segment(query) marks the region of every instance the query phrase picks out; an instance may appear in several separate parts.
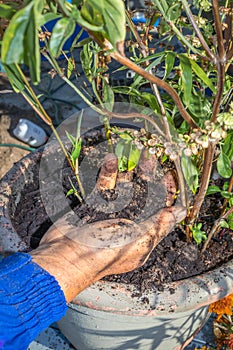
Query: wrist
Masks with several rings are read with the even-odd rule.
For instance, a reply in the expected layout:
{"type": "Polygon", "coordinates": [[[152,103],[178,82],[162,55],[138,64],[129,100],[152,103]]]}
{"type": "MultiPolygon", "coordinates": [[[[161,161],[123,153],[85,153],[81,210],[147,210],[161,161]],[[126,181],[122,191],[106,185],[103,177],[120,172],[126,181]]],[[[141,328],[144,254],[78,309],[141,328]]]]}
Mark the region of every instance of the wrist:
{"type": "Polygon", "coordinates": [[[75,247],[70,240],[64,237],[64,238],[58,240],[51,243],[45,243],[30,253],[32,260],[40,266],[55,278],[63,291],[67,302],[70,302],[74,297],[91,284],[98,279],[98,272],[96,271],[94,253],[82,247],[75,247]]]}

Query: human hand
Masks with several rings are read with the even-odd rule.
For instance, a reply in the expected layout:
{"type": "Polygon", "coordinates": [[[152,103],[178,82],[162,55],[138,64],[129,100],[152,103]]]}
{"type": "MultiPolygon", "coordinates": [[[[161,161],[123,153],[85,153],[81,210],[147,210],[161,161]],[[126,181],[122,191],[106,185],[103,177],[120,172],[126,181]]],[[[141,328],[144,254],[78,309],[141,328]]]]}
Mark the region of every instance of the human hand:
{"type": "MultiPolygon", "coordinates": [[[[160,182],[168,189],[164,199],[164,208],[159,209],[155,214],[144,220],[140,220],[137,223],[132,220],[121,218],[104,220],[92,223],[87,223],[79,222],[77,226],[72,224],[69,218],[69,214],[61,218],[51,227],[43,238],[39,247],[32,253],[33,259],[57,278],[63,290],[68,301],[72,300],[78,293],[92,283],[109,274],[116,274],[126,272],[134,269],[144,264],[153,249],[174,227],[176,223],[181,221],[186,216],[186,209],[180,206],[172,206],[176,189],[176,185],[174,179],[169,172],[160,182]]],[[[91,195],[89,199],[90,204],[95,202],[93,200],[95,191],[99,192],[109,190],[116,187],[118,174],[117,165],[117,158],[113,155],[108,155],[101,169],[95,190],[91,195]]],[[[155,156],[148,160],[144,153],[142,155],[138,171],[141,179],[152,182],[155,175],[156,161],[155,156]]]]}

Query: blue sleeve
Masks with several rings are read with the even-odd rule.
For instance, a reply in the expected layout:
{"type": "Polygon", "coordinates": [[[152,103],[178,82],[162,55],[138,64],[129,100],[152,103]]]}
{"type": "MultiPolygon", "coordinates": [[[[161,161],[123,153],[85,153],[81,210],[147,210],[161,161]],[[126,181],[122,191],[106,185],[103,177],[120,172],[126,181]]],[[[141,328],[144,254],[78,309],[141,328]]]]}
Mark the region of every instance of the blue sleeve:
{"type": "Polygon", "coordinates": [[[58,283],[53,276],[32,261],[31,255],[24,253],[16,253],[4,259],[0,263],[0,349],[5,350],[26,350],[31,342],[36,338],[41,331],[45,329],[54,322],[60,319],[65,313],[67,309],[66,301],[63,293],[58,283]]]}

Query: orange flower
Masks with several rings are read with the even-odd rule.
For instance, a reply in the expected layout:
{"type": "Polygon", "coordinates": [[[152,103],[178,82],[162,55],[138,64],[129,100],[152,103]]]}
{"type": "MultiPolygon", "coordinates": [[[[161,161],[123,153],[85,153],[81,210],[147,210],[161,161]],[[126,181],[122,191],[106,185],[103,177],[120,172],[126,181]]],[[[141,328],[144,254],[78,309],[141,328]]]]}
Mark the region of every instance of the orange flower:
{"type": "Polygon", "coordinates": [[[209,308],[209,312],[213,312],[217,314],[218,316],[217,320],[219,320],[224,314],[228,315],[232,315],[233,313],[233,294],[231,294],[226,297],[218,301],[211,304],[210,304],[209,308]]]}

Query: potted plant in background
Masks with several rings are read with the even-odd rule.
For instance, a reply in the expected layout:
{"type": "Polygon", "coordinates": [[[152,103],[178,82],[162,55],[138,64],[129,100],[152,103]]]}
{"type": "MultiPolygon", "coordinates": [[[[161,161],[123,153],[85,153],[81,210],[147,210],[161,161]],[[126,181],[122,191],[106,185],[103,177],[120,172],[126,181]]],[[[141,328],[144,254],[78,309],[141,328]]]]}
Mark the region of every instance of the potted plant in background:
{"type": "MultiPolygon", "coordinates": [[[[62,1],[38,1],[25,2],[23,9],[12,17],[3,39],[1,57],[6,71],[15,90],[21,93],[46,123],[50,125],[70,163],[74,167],[69,155],[54,126],[20,67],[20,62],[29,65],[31,83],[39,83],[41,54],[50,62],[54,72],[78,93],[94,111],[102,115],[106,131],[110,130],[109,121],[113,116],[122,119],[139,117],[146,122],[145,134],[140,139],[151,153],[159,149],[159,159],[165,164],[170,162],[174,164],[179,182],[181,204],[187,208],[187,216],[181,228],[185,233],[187,242],[196,241],[202,251],[197,255],[205,264],[209,241],[221,231],[226,233],[231,243],[230,231],[232,227],[232,139],[233,113],[231,68],[233,52],[232,25],[232,3],[221,1],[160,1],[154,0],[147,2],[143,12],[145,23],[134,24],[134,15],[121,0],[100,2],[93,0],[79,1],[72,4],[62,1]],[[76,22],[89,33],[89,38],[79,44],[84,46],[81,53],[82,66],[98,104],[91,102],[86,93],[70,80],[70,76],[75,68],[73,59],[67,57],[68,70],[62,69],[56,59],[61,53],[63,44],[74,30],[76,22]],[[216,217],[210,221],[210,227],[202,218],[201,209],[210,196],[216,193],[223,198],[216,217]],[[125,68],[136,74],[131,80],[120,86],[112,85],[114,74],[109,69],[111,58],[119,64],[117,74],[125,68]],[[114,108],[114,93],[116,98],[119,94],[140,107],[140,113],[118,113],[114,108]],[[48,19],[59,18],[51,34],[41,35],[40,28],[48,19]],[[155,147],[152,136],[154,129],[161,135],[160,143],[155,147]],[[37,32],[46,44],[41,53],[37,32]],[[160,25],[156,30],[154,23],[160,18],[160,25]],[[218,173],[218,180],[211,177],[214,171],[218,173]],[[125,55],[125,43],[130,48],[125,55]],[[160,119],[152,118],[154,112],[160,119]]],[[[108,281],[102,281],[92,286],[79,295],[71,305],[66,317],[59,323],[62,330],[72,343],[84,349],[109,348],[122,349],[137,348],[146,349],[183,348],[203,323],[210,303],[232,292],[232,265],[230,252],[229,261],[212,271],[186,280],[164,284],[162,293],[157,289],[140,294],[134,286],[108,281]]],[[[12,233],[23,250],[23,243],[6,218],[8,214],[1,218],[3,228],[12,233]]],[[[138,142],[138,136],[128,134],[131,145],[138,142]]],[[[27,168],[28,161],[24,160],[22,164],[27,168]]],[[[71,138],[74,147],[79,145],[71,138]]]]}

